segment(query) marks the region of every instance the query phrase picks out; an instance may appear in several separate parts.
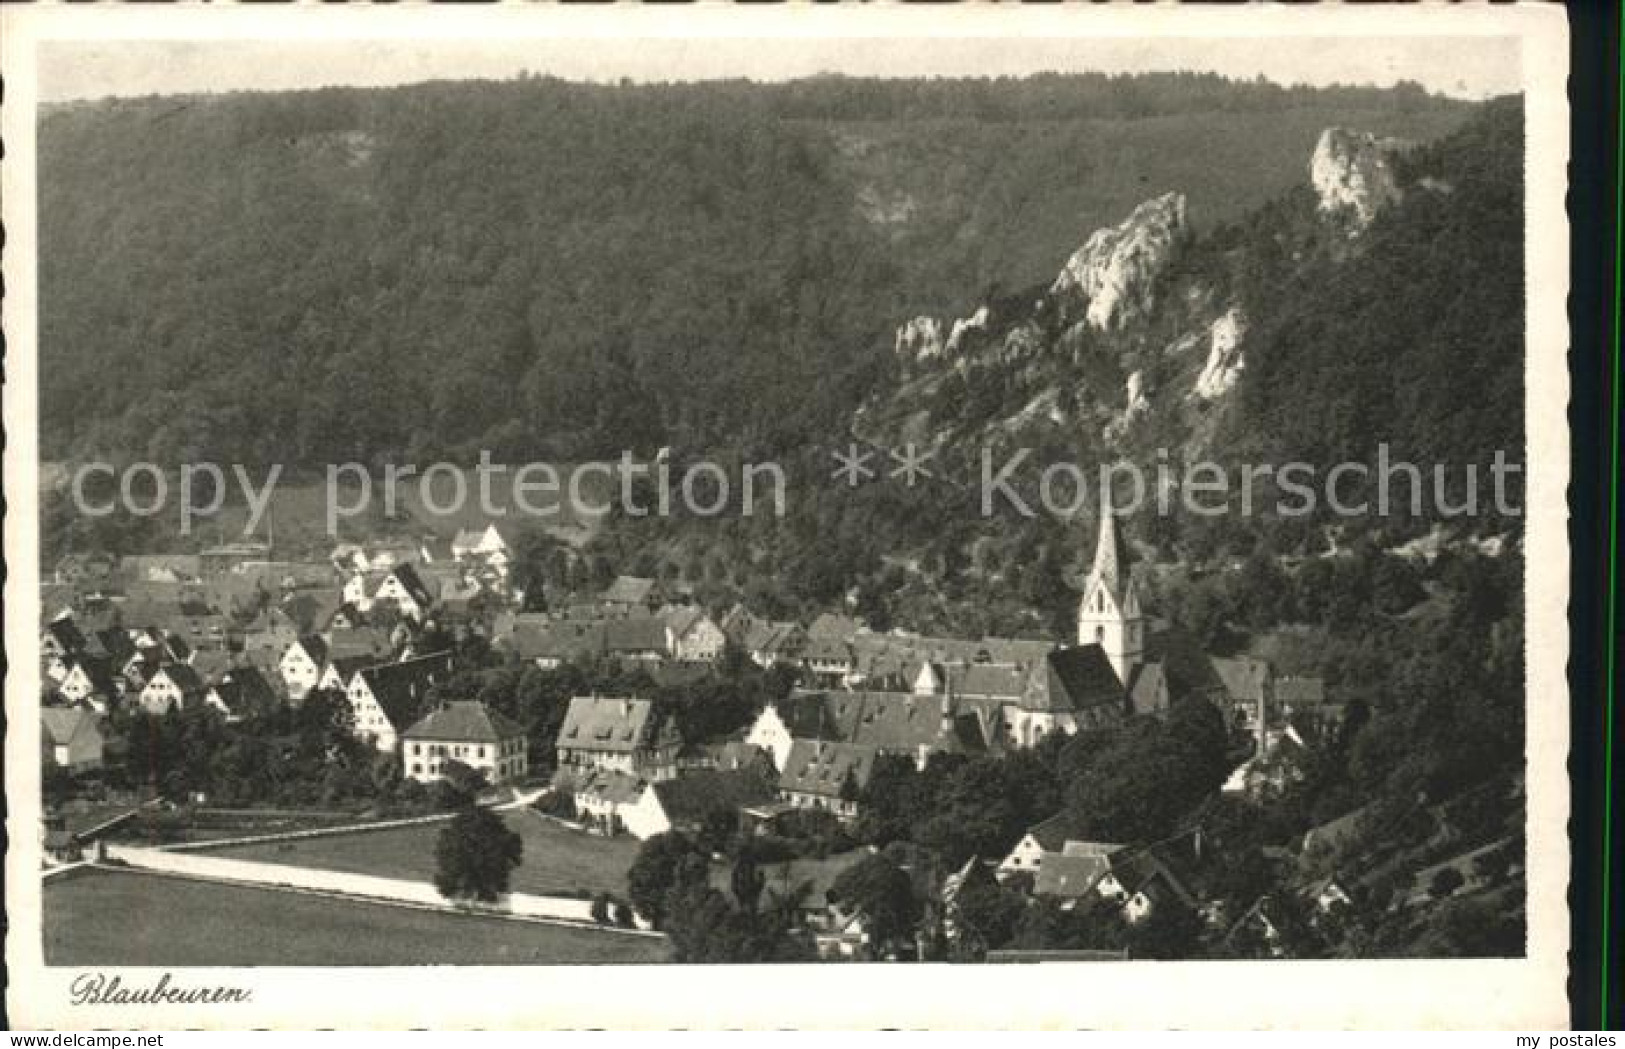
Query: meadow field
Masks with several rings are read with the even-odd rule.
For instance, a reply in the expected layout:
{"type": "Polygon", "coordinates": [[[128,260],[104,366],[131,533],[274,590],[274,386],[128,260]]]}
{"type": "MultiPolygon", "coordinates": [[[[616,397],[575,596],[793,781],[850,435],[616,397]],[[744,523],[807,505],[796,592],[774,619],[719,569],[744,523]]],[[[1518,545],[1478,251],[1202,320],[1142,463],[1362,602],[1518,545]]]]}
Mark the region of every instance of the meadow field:
{"type": "MultiPolygon", "coordinates": [[[[511,890],[541,895],[588,896],[603,892],[625,898],[627,871],[636,855],[638,843],[634,838],[604,839],[560,826],[526,810],[504,812],[503,817],[523,840],[523,861],[512,877],[511,890]]],[[[433,880],[435,844],[444,822],[280,842],[255,843],[209,850],[209,854],[310,868],[425,881],[433,880]]]]}
{"type": "Polygon", "coordinates": [[[71,874],[46,882],[43,891],[45,963],[58,966],[123,965],[163,966],[617,964],[652,963],[666,960],[668,948],[664,939],[609,931],[420,910],[253,887],[220,884],[145,873],[104,869],[71,874]]]}

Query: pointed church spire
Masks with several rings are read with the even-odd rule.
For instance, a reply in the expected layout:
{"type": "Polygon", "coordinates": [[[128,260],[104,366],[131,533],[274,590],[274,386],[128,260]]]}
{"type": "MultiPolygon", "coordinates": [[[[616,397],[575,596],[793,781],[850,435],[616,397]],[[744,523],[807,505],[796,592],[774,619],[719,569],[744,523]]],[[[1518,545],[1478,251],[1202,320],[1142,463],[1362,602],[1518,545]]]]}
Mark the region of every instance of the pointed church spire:
{"type": "Polygon", "coordinates": [[[1108,490],[1103,487],[1100,525],[1094,561],[1085,586],[1078,617],[1078,645],[1100,645],[1121,682],[1127,685],[1132,669],[1142,658],[1145,640],[1145,627],[1132,575],[1132,563],[1118,529],[1108,490]]]}
{"type": "Polygon", "coordinates": [[[1114,598],[1120,598],[1131,564],[1116,526],[1115,514],[1111,504],[1109,487],[1103,486],[1101,496],[1101,518],[1094,560],[1090,575],[1092,584],[1095,580],[1103,581],[1114,598]]]}

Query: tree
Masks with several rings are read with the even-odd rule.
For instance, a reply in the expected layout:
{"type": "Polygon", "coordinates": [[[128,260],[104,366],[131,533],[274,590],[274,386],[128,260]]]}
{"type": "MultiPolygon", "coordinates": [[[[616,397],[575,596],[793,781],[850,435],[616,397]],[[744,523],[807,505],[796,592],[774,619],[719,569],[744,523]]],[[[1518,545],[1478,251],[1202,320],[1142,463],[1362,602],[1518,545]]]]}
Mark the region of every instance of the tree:
{"type": "Polygon", "coordinates": [[[1522,912],[1502,913],[1479,899],[1457,898],[1441,902],[1429,917],[1424,933],[1411,947],[1409,954],[1416,957],[1517,957],[1524,953],[1526,946],[1526,929],[1522,912]]]}
{"type": "Polygon", "coordinates": [[[1152,908],[1151,913],[1138,922],[1128,926],[1127,945],[1133,957],[1165,960],[1188,959],[1199,956],[1202,925],[1199,915],[1193,910],[1172,899],[1165,899],[1152,908]]]}
{"type": "Polygon", "coordinates": [[[1119,909],[1103,906],[1066,909],[1060,900],[1053,898],[1039,898],[1026,908],[1016,925],[1011,944],[1020,949],[1062,949],[1117,950],[1123,947],[1126,931],[1119,909]]]}
{"type": "Polygon", "coordinates": [[[911,938],[921,915],[921,908],[908,873],[880,854],[871,854],[839,874],[830,888],[830,899],[860,916],[868,936],[870,950],[877,957],[882,957],[891,946],[911,938]]]}
{"type": "Polygon", "coordinates": [[[1166,723],[1154,718],[1136,718],[1103,738],[1080,734],[1067,744],[1062,760],[1073,772],[1067,796],[1073,812],[1099,840],[1118,841],[1152,840],[1170,832],[1180,818],[1215,791],[1224,778],[1226,735],[1222,717],[1206,700],[1185,698],[1176,701],[1166,723]]]}
{"type": "Polygon", "coordinates": [[[48,763],[44,766],[43,779],[43,797],[47,809],[57,809],[71,795],[75,779],[67,769],[53,763],[48,763]]]}
{"type": "Polygon", "coordinates": [[[971,882],[962,887],[955,900],[957,915],[956,922],[962,942],[974,941],[980,948],[978,953],[1004,946],[1013,936],[1026,908],[1027,901],[1019,894],[992,880],[971,882]]]}
{"type": "Polygon", "coordinates": [[[448,899],[469,899],[491,902],[507,892],[512,872],[522,861],[523,841],[498,815],[485,808],[470,808],[458,814],[439,835],[436,847],[437,868],[434,880],[437,890],[448,899]]]}
{"type": "Polygon", "coordinates": [[[730,886],[735,899],[741,909],[748,913],[754,913],[765,885],[765,877],[756,863],[752,847],[748,841],[741,844],[731,873],[730,886]]]}
{"type": "Polygon", "coordinates": [[[448,784],[458,796],[467,798],[470,805],[487,788],[487,773],[483,770],[475,769],[463,762],[453,759],[447,759],[442,768],[443,781],[448,784]]]}
{"type": "Polygon", "coordinates": [[[680,888],[705,882],[708,866],[708,856],[693,840],[678,832],[668,832],[652,836],[643,843],[628,872],[628,894],[636,911],[657,928],[661,928],[669,912],[669,897],[680,888]]]}

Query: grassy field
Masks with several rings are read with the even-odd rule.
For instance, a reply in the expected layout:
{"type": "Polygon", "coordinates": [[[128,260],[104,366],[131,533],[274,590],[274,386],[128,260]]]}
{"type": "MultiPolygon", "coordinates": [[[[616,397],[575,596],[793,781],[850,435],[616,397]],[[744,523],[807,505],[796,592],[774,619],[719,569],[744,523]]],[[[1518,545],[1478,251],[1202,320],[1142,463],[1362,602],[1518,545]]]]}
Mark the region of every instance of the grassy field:
{"type": "MultiPolygon", "coordinates": [[[[626,873],[637,853],[638,841],[628,838],[609,840],[566,829],[525,810],[504,813],[505,821],[522,836],[523,862],[513,875],[512,890],[545,895],[574,895],[606,892],[625,898],[626,873]]],[[[444,822],[387,830],[330,836],[287,842],[224,847],[209,854],[329,870],[428,881],[434,876],[434,847],[444,822]]]]}
{"type": "Polygon", "coordinates": [[[43,897],[46,964],[67,966],[118,965],[172,966],[649,963],[667,960],[667,944],[661,939],[551,925],[423,911],[243,886],[224,885],[135,872],[98,871],[68,875],[45,883],[43,897]]]}

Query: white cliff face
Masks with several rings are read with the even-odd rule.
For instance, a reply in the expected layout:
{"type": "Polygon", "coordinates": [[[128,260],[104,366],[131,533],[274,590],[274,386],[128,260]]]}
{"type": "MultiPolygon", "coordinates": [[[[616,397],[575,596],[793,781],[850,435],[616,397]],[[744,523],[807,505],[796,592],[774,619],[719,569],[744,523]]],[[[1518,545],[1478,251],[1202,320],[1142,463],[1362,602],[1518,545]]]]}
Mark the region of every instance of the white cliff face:
{"type": "Polygon", "coordinates": [[[894,350],[899,357],[911,362],[919,362],[935,358],[941,355],[943,348],[941,325],[937,319],[929,316],[917,316],[898,327],[895,337],[894,350]]]}
{"type": "Polygon", "coordinates": [[[973,332],[986,331],[989,315],[987,306],[981,306],[971,317],[955,320],[944,348],[949,355],[958,352],[966,336],[973,332]]]}
{"type": "Polygon", "coordinates": [[[1390,161],[1391,155],[1402,146],[1396,139],[1380,139],[1370,134],[1332,127],[1322,133],[1310,163],[1311,180],[1319,196],[1321,212],[1350,217],[1356,232],[1369,224],[1380,210],[1398,201],[1401,195],[1390,161]]]}
{"type": "Polygon", "coordinates": [[[1132,319],[1146,314],[1152,308],[1152,281],[1169,263],[1188,230],[1184,195],[1169,193],[1139,205],[1123,223],[1115,227],[1096,231],[1070,258],[1052,286],[1053,295],[1079,294],[1087,300],[1086,320],[1098,330],[1118,329],[1132,319]]]}
{"type": "Polygon", "coordinates": [[[1233,387],[1246,365],[1241,350],[1241,343],[1246,331],[1246,318],[1239,309],[1233,308],[1213,322],[1209,335],[1209,355],[1195,385],[1194,391],[1196,396],[1206,401],[1225,395],[1233,387]]]}
{"type": "Polygon", "coordinates": [[[1138,419],[1150,412],[1152,406],[1148,394],[1148,389],[1141,371],[1136,370],[1129,375],[1126,382],[1125,397],[1125,406],[1121,414],[1108,426],[1105,436],[1109,442],[1127,433],[1138,419]]]}

